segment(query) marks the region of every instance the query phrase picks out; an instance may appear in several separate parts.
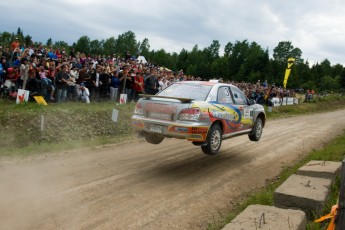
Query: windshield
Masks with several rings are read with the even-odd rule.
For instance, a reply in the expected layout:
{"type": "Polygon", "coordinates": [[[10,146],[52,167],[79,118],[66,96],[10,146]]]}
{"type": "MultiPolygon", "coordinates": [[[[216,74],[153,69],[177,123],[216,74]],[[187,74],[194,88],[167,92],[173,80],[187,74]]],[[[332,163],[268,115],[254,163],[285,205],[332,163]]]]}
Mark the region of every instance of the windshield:
{"type": "Polygon", "coordinates": [[[205,101],[212,87],[212,85],[202,84],[198,83],[175,83],[158,93],[159,96],[166,96],[173,97],[188,98],[193,99],[199,101],[205,101]]]}

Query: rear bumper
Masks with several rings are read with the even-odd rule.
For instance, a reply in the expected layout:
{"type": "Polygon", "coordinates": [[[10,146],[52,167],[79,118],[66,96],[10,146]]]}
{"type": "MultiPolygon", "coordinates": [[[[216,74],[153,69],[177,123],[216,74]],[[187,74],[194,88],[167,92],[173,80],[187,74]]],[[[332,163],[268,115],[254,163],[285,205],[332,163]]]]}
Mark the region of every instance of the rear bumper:
{"type": "Polygon", "coordinates": [[[170,137],[190,140],[188,141],[202,142],[206,141],[207,133],[212,123],[204,122],[197,122],[179,121],[173,122],[161,120],[156,119],[146,118],[139,116],[134,115],[132,118],[132,126],[135,131],[143,133],[151,133],[164,136],[165,137],[170,137]]]}

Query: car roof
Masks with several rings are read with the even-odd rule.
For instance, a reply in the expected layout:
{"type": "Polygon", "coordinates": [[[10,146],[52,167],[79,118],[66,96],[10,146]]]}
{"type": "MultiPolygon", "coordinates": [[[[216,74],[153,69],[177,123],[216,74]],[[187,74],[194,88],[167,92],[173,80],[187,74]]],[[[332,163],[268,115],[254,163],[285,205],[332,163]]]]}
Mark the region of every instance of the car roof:
{"type": "Polygon", "coordinates": [[[196,84],[207,85],[211,86],[218,85],[225,85],[230,86],[230,85],[234,86],[232,84],[226,83],[221,83],[217,81],[179,81],[174,83],[181,84],[196,84]]]}

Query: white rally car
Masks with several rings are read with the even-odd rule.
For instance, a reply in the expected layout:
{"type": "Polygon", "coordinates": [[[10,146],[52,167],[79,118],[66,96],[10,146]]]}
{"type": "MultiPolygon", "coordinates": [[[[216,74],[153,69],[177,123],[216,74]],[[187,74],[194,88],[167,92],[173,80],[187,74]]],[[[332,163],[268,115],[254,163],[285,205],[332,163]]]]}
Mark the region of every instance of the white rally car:
{"type": "Polygon", "coordinates": [[[253,100],[249,100],[242,91],[233,85],[224,83],[201,81],[183,81],[175,83],[154,95],[143,94],[136,105],[134,114],[132,117],[132,125],[135,130],[145,137],[146,141],[152,144],[158,144],[162,142],[164,138],[173,138],[186,139],[195,145],[200,146],[205,154],[214,155],[218,153],[223,140],[240,135],[247,134],[251,141],[259,141],[261,137],[263,128],[266,120],[266,115],[263,106],[255,103],[253,100]]]}

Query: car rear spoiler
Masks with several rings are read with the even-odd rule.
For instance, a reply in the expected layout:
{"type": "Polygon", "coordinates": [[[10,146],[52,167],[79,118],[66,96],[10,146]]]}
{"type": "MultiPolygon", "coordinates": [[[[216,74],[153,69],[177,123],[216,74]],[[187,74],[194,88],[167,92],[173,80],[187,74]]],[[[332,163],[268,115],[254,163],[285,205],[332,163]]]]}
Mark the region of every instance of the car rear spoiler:
{"type": "Polygon", "coordinates": [[[189,103],[195,99],[187,98],[174,97],[164,96],[155,95],[145,94],[139,94],[140,97],[147,99],[156,98],[171,99],[178,100],[183,103],[189,103]]]}

